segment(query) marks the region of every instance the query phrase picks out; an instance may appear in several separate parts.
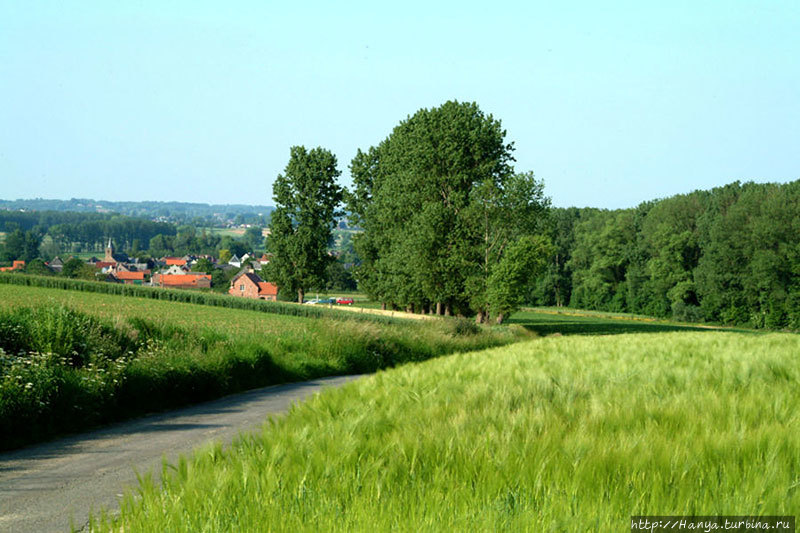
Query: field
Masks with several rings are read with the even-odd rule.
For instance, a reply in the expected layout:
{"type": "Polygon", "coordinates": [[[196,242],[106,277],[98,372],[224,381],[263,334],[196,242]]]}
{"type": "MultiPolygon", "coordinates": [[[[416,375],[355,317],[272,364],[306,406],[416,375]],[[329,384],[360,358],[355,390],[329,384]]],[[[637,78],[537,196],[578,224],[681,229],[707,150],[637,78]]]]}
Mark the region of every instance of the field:
{"type": "Polygon", "coordinates": [[[544,338],[468,354],[460,354],[380,372],[295,407],[286,418],[270,421],[260,434],[243,437],[229,449],[209,446],[165,469],[163,484],[156,487],[145,478],[137,492],[126,495],[119,518],[96,517],[93,531],[491,531],[629,531],[631,515],[786,515],[800,510],[800,336],[704,331],[593,336],[579,335],[544,338]]]}
{"type": "Polygon", "coordinates": [[[306,318],[145,298],[0,284],[0,448],[10,448],[65,432],[202,400],[253,387],[330,375],[370,372],[409,361],[417,361],[446,354],[506,344],[525,336],[523,328],[480,330],[457,320],[422,324],[411,321],[367,321],[343,312],[339,318],[306,318]]]}

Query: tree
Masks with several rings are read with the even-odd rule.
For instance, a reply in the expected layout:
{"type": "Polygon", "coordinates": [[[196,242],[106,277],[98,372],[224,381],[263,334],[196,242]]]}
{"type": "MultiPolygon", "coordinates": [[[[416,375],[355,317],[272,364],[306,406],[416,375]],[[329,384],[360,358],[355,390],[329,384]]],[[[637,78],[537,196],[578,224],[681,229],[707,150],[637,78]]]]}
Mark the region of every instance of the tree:
{"type": "Polygon", "coordinates": [[[62,268],[61,275],[70,278],[95,279],[95,269],[78,258],[72,257],[65,262],[62,268]]]}
{"type": "Polygon", "coordinates": [[[232,257],[231,251],[229,249],[223,248],[219,250],[219,262],[223,264],[228,263],[232,257]]]}
{"type": "Polygon", "coordinates": [[[35,258],[25,266],[25,273],[29,274],[38,275],[55,275],[54,271],[48,266],[44,263],[43,259],[35,258]]]}
{"type": "Polygon", "coordinates": [[[258,226],[252,226],[245,229],[244,240],[250,250],[256,250],[257,248],[261,248],[264,244],[264,238],[262,232],[262,228],[258,226]]]}
{"type": "Polygon", "coordinates": [[[268,250],[274,254],[268,269],[268,277],[285,291],[297,294],[298,302],[302,302],[307,288],[324,285],[326,268],[333,259],[328,253],[327,248],[335,223],[335,216],[339,215],[337,209],[342,199],[342,191],[335,181],[340,174],[335,156],[327,150],[320,147],[308,151],[304,146],[291,147],[289,162],[283,174],[278,176],[273,186],[273,198],[276,208],[271,217],[271,234],[267,242],[268,250]]]}
{"type": "Polygon", "coordinates": [[[192,267],[192,271],[197,272],[202,272],[208,274],[213,273],[215,268],[211,261],[204,257],[197,260],[195,264],[192,267]]]}
{"type": "Polygon", "coordinates": [[[487,285],[487,299],[491,313],[498,324],[502,323],[505,317],[511,312],[517,309],[524,300],[526,293],[526,289],[534,280],[537,273],[541,272],[544,268],[552,247],[547,237],[540,235],[535,236],[525,235],[509,245],[505,253],[491,270],[487,285]]]}
{"type": "Polygon", "coordinates": [[[492,270],[501,260],[509,245],[524,235],[536,231],[547,206],[540,183],[530,174],[515,174],[511,165],[513,145],[505,142],[505,131],[498,120],[484,114],[475,103],[461,103],[452,101],[434,109],[422,109],[398,125],[387,139],[365,152],[359,151],[351,164],[354,188],[347,198],[352,222],[366,231],[355,239],[356,250],[362,262],[356,273],[360,289],[383,302],[404,306],[408,311],[432,309],[441,314],[475,314],[484,322],[489,312],[488,286],[492,270]]]}
{"type": "Polygon", "coordinates": [[[1,259],[8,262],[23,258],[25,242],[24,232],[19,229],[17,229],[6,235],[2,251],[4,256],[1,259]]]}

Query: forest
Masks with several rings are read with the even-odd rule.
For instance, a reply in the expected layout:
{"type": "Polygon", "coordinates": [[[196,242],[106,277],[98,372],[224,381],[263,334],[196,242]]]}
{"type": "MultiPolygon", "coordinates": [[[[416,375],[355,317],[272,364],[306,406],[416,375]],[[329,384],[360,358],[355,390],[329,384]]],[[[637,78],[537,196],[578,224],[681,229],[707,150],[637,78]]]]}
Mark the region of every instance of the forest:
{"type": "Polygon", "coordinates": [[[800,329],[800,180],[784,184],[770,183],[736,182],[707,191],[698,191],[643,203],[635,208],[614,210],[557,208],[551,210],[546,229],[554,247],[544,272],[532,285],[528,299],[530,303],[639,314],[690,321],[703,321],[771,328],[800,329]]]}

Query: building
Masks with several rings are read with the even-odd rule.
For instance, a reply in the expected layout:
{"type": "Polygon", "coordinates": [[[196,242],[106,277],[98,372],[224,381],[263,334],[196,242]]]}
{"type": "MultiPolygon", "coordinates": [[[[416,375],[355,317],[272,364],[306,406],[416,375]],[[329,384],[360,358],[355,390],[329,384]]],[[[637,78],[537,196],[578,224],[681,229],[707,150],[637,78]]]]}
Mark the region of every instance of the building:
{"type": "Polygon", "coordinates": [[[21,260],[14,260],[11,267],[4,267],[0,268],[0,271],[25,270],[25,261],[21,260]]]}
{"type": "Polygon", "coordinates": [[[263,281],[258,275],[251,271],[247,270],[239,273],[231,280],[231,284],[229,290],[229,294],[236,296],[255,299],[261,299],[271,301],[277,301],[278,287],[271,283],[263,281]]]}
{"type": "Polygon", "coordinates": [[[198,288],[211,288],[211,275],[202,273],[166,274],[157,273],[152,276],[152,285],[167,288],[195,289],[198,288]]]}
{"type": "Polygon", "coordinates": [[[146,274],[149,274],[149,271],[119,271],[114,274],[115,278],[125,284],[141,285],[144,283],[146,274]]]}
{"type": "Polygon", "coordinates": [[[110,263],[114,264],[119,263],[124,263],[129,261],[127,254],[121,253],[116,253],[114,250],[111,237],[109,238],[107,248],[106,246],[105,255],[103,261],[105,263],[110,263]]]}
{"type": "Polygon", "coordinates": [[[187,260],[185,258],[171,257],[164,257],[163,260],[167,266],[184,266],[187,264],[187,260]]]}

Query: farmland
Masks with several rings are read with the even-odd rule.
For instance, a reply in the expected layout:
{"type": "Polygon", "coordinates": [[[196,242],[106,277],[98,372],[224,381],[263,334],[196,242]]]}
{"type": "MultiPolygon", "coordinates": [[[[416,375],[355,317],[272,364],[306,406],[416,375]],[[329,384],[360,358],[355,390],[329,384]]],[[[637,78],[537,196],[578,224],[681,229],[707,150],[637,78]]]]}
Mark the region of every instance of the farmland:
{"type": "Polygon", "coordinates": [[[119,518],[101,524],[97,516],[94,530],[238,531],[260,529],[274,531],[489,531],[628,531],[631,514],[708,515],[788,515],[800,508],[800,419],[797,415],[800,395],[800,339],[795,335],[705,331],[552,337],[419,363],[380,372],[295,407],[286,418],[270,421],[260,434],[243,437],[228,450],[212,444],[164,471],[164,483],[157,487],[144,480],[137,492],[126,495],[119,518]]]}
{"type": "Polygon", "coordinates": [[[329,375],[368,372],[404,362],[513,342],[526,334],[520,327],[478,332],[455,321],[424,324],[408,321],[379,322],[344,318],[309,318],[114,295],[27,286],[0,285],[0,323],[4,329],[0,337],[2,380],[0,384],[0,428],[2,447],[12,447],[58,434],[149,412],[212,398],[252,387],[329,375]]]}

